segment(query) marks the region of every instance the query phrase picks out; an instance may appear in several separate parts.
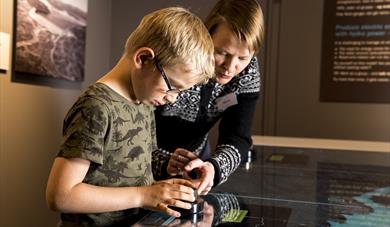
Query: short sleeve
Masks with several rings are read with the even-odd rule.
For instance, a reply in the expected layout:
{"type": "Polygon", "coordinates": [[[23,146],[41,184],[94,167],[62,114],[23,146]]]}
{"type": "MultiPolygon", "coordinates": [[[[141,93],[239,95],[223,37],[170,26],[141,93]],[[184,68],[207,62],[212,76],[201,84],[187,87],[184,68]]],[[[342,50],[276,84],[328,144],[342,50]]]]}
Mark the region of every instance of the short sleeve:
{"type": "Polygon", "coordinates": [[[62,142],[60,148],[59,157],[74,158],[82,158],[98,164],[103,164],[103,156],[105,135],[109,124],[109,113],[105,104],[100,100],[86,96],[79,98],[79,99],[69,111],[64,121],[62,142]]]}

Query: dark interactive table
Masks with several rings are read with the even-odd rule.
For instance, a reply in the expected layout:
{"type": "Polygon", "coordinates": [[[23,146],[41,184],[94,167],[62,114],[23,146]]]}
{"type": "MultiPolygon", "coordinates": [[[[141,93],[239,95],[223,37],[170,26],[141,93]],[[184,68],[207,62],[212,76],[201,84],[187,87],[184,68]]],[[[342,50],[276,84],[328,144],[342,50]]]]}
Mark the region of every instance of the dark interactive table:
{"type": "Polygon", "coordinates": [[[278,227],[315,227],[319,226],[354,227],[366,226],[385,227],[390,227],[390,152],[384,152],[333,150],[302,148],[295,148],[260,146],[255,146],[251,153],[251,158],[248,162],[241,165],[225,183],[213,189],[209,195],[202,197],[205,201],[203,212],[178,219],[154,212],[150,213],[134,226],[255,226],[278,227]]]}

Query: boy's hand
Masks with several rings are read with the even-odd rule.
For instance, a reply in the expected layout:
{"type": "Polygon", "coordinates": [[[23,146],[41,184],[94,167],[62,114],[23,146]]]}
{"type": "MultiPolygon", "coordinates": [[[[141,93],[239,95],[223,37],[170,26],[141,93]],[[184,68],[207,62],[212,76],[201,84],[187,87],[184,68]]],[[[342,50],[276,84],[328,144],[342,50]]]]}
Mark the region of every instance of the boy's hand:
{"type": "Polygon", "coordinates": [[[190,209],[191,206],[189,202],[195,201],[194,193],[194,189],[195,185],[188,180],[182,179],[171,179],[155,182],[153,185],[141,187],[140,188],[142,195],[141,207],[148,209],[160,211],[165,213],[171,216],[180,217],[180,213],[169,208],[168,206],[173,206],[186,209],[190,209]]]}

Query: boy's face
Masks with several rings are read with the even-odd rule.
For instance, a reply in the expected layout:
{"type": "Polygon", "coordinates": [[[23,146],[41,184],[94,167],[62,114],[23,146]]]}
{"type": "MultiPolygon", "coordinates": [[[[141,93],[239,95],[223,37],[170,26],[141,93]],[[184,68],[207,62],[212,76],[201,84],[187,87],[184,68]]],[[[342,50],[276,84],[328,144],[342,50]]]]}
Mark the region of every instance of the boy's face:
{"type": "Polygon", "coordinates": [[[162,67],[157,60],[152,63],[148,63],[147,68],[142,71],[142,75],[138,78],[142,78],[138,82],[138,86],[134,87],[134,91],[138,100],[145,104],[149,105],[158,106],[163,105],[167,103],[172,103],[176,101],[177,96],[180,92],[193,86],[197,81],[193,79],[197,76],[185,70],[185,66],[179,64],[172,67],[162,67]]]}
{"type": "Polygon", "coordinates": [[[216,80],[221,84],[225,84],[229,82],[232,78],[241,72],[250,62],[254,54],[254,51],[250,50],[246,43],[242,43],[230,29],[226,23],[221,23],[215,30],[212,35],[214,46],[215,52],[214,50],[215,66],[216,80]]]}

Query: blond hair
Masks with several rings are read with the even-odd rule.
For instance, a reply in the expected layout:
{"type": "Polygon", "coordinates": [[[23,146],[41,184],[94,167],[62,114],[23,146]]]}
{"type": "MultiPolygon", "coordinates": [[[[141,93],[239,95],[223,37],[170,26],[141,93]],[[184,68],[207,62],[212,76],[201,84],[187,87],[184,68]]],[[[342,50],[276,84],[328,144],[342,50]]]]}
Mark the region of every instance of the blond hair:
{"type": "Polygon", "coordinates": [[[125,54],[130,55],[136,50],[141,47],[148,47],[154,50],[155,56],[163,66],[173,66],[177,64],[184,64],[190,72],[198,76],[196,80],[199,83],[206,83],[208,79],[214,75],[213,43],[210,35],[202,20],[184,8],[178,7],[170,7],[155,11],[144,16],[137,28],[132,33],[127,40],[125,48],[125,54]]]}
{"type": "Polygon", "coordinates": [[[227,23],[228,25],[239,40],[245,43],[249,46],[250,50],[257,52],[260,48],[262,44],[263,40],[264,32],[264,23],[263,14],[261,8],[259,4],[256,0],[219,0],[209,14],[205,20],[205,24],[211,35],[220,23],[227,23]]]}

